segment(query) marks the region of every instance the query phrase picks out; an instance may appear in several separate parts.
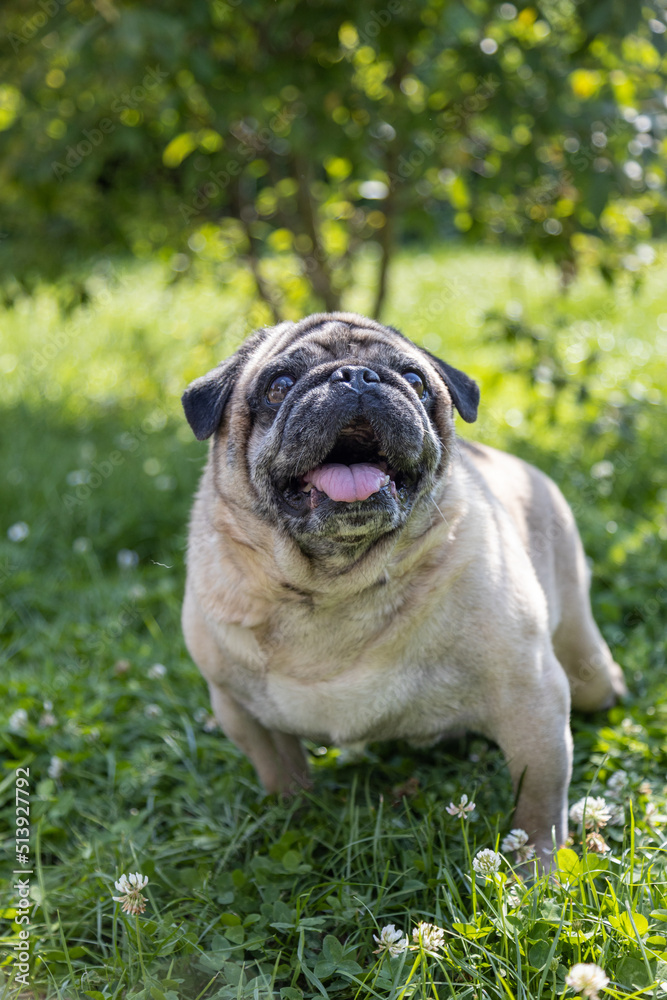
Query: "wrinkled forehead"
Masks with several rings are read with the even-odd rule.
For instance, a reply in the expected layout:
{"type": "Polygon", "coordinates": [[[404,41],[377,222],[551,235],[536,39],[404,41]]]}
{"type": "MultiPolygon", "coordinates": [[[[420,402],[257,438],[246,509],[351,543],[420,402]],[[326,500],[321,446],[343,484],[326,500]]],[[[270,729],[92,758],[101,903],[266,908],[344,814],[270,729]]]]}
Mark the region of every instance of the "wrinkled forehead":
{"type": "Polygon", "coordinates": [[[367,364],[375,360],[389,366],[400,365],[407,359],[420,358],[419,349],[396,330],[369,319],[353,314],[339,314],[335,316],[315,316],[296,324],[280,324],[263,343],[255,358],[255,371],[265,368],[278,359],[285,360],[292,359],[312,366],[338,360],[367,364]]]}

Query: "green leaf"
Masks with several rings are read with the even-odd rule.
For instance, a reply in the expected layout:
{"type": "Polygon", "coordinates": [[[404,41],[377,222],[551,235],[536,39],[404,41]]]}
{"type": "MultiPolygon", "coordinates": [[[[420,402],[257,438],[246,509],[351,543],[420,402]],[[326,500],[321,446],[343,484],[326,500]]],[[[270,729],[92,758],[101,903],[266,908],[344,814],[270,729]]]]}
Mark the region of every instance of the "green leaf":
{"type": "Polygon", "coordinates": [[[609,917],[609,921],[612,926],[619,930],[632,940],[636,940],[638,933],[641,937],[648,931],[649,923],[647,919],[643,914],[636,912],[632,912],[632,920],[629,913],[625,912],[617,916],[613,915],[609,917]]]}
{"type": "Polygon", "coordinates": [[[615,978],[624,986],[631,989],[643,989],[650,985],[654,977],[649,974],[644,963],[637,959],[629,956],[622,959],[617,965],[615,971],[615,978]]]}
{"type": "Polygon", "coordinates": [[[178,167],[182,162],[196,147],[197,143],[193,133],[187,132],[179,135],[172,139],[165,148],[162,155],[163,162],[167,167],[174,168],[178,167]]]}
{"type": "Polygon", "coordinates": [[[561,881],[567,881],[573,878],[580,878],[583,872],[581,862],[576,852],[568,848],[562,848],[556,852],[556,856],[558,867],[557,875],[561,877],[561,881]]]}
{"type": "Polygon", "coordinates": [[[334,935],[326,935],[323,943],[322,950],[325,958],[336,965],[343,960],[344,954],[344,950],[339,940],[334,935]]]}
{"type": "Polygon", "coordinates": [[[558,905],[554,899],[546,899],[540,907],[540,914],[544,920],[550,923],[560,923],[562,915],[562,906],[558,905]]]}
{"type": "Polygon", "coordinates": [[[535,968],[541,971],[548,961],[551,948],[547,942],[539,942],[529,949],[528,957],[530,964],[535,968]]]}
{"type": "Polygon", "coordinates": [[[400,890],[399,891],[399,895],[417,892],[427,887],[423,881],[416,879],[406,879],[402,881],[400,890]]]}
{"type": "Polygon", "coordinates": [[[596,874],[609,870],[609,862],[607,858],[593,853],[587,853],[585,859],[582,859],[582,864],[585,870],[592,874],[596,874]]]}
{"type": "Polygon", "coordinates": [[[494,929],[490,925],[478,927],[474,924],[466,923],[453,923],[452,928],[468,939],[475,940],[485,936],[494,929]]]}
{"type": "Polygon", "coordinates": [[[301,854],[299,852],[292,850],[288,850],[282,857],[281,861],[286,870],[290,872],[296,872],[299,868],[303,859],[301,854]]]}
{"type": "Polygon", "coordinates": [[[326,979],[332,976],[336,971],[336,963],[330,961],[326,959],[319,959],[314,968],[315,975],[320,979],[326,979]]]}
{"type": "Polygon", "coordinates": [[[229,984],[235,987],[245,984],[245,978],[244,968],[232,962],[226,962],[223,968],[223,975],[229,984]]]}
{"type": "Polygon", "coordinates": [[[303,918],[299,920],[298,927],[299,929],[310,930],[319,930],[327,921],[325,917],[312,917],[310,918],[303,918]]]}
{"type": "Polygon", "coordinates": [[[281,987],[280,996],[281,1000],[303,1000],[303,992],[297,988],[289,986],[281,987]]]}
{"type": "Polygon", "coordinates": [[[227,929],[224,935],[228,940],[237,945],[239,945],[243,943],[245,939],[245,929],[241,926],[232,926],[227,929]]]}
{"type": "Polygon", "coordinates": [[[229,951],[224,953],[216,952],[202,955],[199,960],[199,965],[207,971],[219,972],[223,967],[229,956],[229,951]]]}

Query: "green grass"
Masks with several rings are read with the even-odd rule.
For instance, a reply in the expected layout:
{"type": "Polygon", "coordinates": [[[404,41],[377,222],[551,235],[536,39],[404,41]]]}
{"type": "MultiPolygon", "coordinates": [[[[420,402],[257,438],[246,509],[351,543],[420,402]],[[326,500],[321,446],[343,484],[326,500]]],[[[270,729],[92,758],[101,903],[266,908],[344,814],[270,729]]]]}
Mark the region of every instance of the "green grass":
{"type": "MultiPolygon", "coordinates": [[[[179,622],[187,512],[207,449],[193,440],[178,405],[184,384],[213,365],[265,318],[243,274],[217,283],[204,275],[174,283],[156,266],[99,270],[85,281],[85,301],[79,304],[67,282],[9,302],[0,317],[2,392],[0,563],[3,701],[0,711],[4,856],[1,936],[6,947],[17,941],[14,880],[15,769],[31,769],[30,988],[20,989],[9,957],[0,968],[7,997],[283,998],[550,998],[564,994],[566,972],[576,961],[597,962],[607,971],[610,996],[667,994],[666,764],[667,674],[665,667],[667,424],[663,402],[667,386],[667,265],[661,255],[637,295],[626,285],[612,291],[587,275],[562,298],[554,273],[514,254],[418,252],[397,262],[385,319],[481,381],[481,419],[462,433],[520,453],[554,476],[575,508],[594,571],[594,612],[632,688],[630,702],[603,715],[574,717],[575,757],[571,802],[588,793],[613,799],[606,782],[621,768],[629,779],[614,801],[625,806],[625,819],[604,828],[609,854],[586,854],[577,835],[558,878],[513,882],[506,862],[499,878],[473,881],[469,858],[483,848],[495,849],[510,827],[511,789],[498,749],[476,737],[425,752],[399,744],[373,745],[357,760],[330,748],[313,748],[314,792],[286,804],[264,797],[248,761],[210,725],[206,687],[183,647],[179,622]],[[395,958],[374,954],[373,934],[390,922],[409,933],[420,920],[444,927],[446,944],[438,956],[410,950],[395,958]],[[114,879],[132,870],[148,875],[146,912],[135,921],[112,902],[114,879]],[[464,825],[445,810],[466,792],[477,808],[464,825]],[[12,541],[6,531],[23,522],[28,536],[12,541]],[[157,662],[167,666],[164,678],[148,676],[157,662]]],[[[369,308],[363,285],[349,299],[352,308],[369,308]]]]}

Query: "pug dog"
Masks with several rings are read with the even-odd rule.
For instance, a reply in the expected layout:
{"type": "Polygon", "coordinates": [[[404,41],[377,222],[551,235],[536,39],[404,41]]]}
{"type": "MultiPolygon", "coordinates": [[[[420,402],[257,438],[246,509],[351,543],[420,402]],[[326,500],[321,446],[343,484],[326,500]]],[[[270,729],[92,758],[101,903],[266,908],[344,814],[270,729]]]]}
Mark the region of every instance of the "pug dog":
{"type": "Polygon", "coordinates": [[[605,708],[625,691],[623,677],[591,615],[588,568],[572,511],[550,478],[520,459],[455,436],[455,416],[474,422],[481,393],[472,378],[416,345],[393,328],[355,314],[331,312],[257,331],[229,358],[190,385],[182,396],[185,413],[196,438],[213,438],[191,517],[182,623],[187,647],[209,686],[213,710],[224,733],[248,756],[267,792],[285,793],[309,785],[308,764],[300,739],[339,745],[400,738],[424,746],[461,731],[475,731],[496,742],[507,760],[517,803],[510,825],[525,830],[543,868],[567,835],[567,789],[571,772],[570,705],[587,712],[605,708]]]}

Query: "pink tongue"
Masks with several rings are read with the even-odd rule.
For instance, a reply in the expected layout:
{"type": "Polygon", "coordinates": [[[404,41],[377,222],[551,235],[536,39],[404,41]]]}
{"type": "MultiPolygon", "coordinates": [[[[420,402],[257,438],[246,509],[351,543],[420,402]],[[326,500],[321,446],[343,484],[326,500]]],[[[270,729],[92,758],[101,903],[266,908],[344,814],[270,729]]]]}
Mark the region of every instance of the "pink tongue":
{"type": "Polygon", "coordinates": [[[386,473],[372,464],[360,463],[349,465],[331,463],[321,466],[304,474],[305,480],[330,497],[334,501],[352,502],[365,500],[382,488],[386,478],[386,473]]]}

